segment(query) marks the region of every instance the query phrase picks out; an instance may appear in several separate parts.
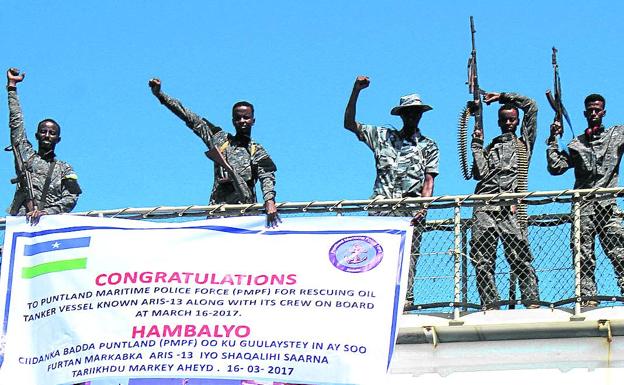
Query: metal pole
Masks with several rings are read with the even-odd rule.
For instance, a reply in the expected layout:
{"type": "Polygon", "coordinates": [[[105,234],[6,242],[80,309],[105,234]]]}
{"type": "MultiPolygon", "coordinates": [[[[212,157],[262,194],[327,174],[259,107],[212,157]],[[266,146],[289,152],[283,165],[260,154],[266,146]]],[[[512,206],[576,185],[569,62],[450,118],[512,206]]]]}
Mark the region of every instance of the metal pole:
{"type": "MultiPolygon", "coordinates": [[[[580,225],[581,202],[579,193],[575,193],[574,196],[572,208],[573,216],[573,244],[574,262],[575,284],[575,297],[578,299],[581,295],[581,257],[580,236],[581,232],[580,225]]],[[[581,304],[578,300],[575,302],[574,315],[577,316],[581,313],[581,304]]]]}
{"type": "MultiPolygon", "coordinates": [[[[461,296],[461,242],[462,238],[461,225],[461,210],[460,201],[458,198],[454,200],[456,204],[454,208],[454,280],[454,302],[456,303],[460,302],[461,296]]],[[[453,310],[453,317],[456,321],[460,316],[460,310],[456,305],[453,310]]]]}
{"type": "MultiPolygon", "coordinates": [[[[468,226],[462,226],[461,233],[461,298],[463,303],[468,303],[468,265],[467,230],[468,226]]],[[[462,310],[467,311],[467,306],[464,305],[462,310]]]]}

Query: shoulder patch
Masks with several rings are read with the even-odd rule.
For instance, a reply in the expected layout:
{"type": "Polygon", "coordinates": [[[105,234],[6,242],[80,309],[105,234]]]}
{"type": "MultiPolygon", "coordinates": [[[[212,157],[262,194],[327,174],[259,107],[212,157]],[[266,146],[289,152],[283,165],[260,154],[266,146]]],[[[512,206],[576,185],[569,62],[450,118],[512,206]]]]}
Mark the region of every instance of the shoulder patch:
{"type": "Polygon", "coordinates": [[[68,177],[63,178],[61,182],[64,187],[72,194],[76,195],[80,195],[82,192],[77,180],[77,175],[73,174],[76,178],[66,178],[68,177]]]}
{"type": "Polygon", "coordinates": [[[61,179],[67,179],[78,180],[78,178],[77,174],[76,174],[72,172],[73,173],[68,174],[62,177],[64,178],[61,179]]]}
{"type": "Polygon", "coordinates": [[[219,151],[221,152],[225,151],[225,149],[229,147],[230,143],[229,140],[226,140],[223,144],[222,143],[220,147],[219,145],[219,151]]]}

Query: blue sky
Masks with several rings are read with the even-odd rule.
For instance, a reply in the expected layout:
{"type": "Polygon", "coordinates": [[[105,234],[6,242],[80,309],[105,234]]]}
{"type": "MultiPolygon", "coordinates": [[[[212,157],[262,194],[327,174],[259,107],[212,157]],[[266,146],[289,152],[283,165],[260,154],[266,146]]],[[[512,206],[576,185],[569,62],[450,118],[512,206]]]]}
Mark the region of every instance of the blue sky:
{"type": "MultiPolygon", "coordinates": [[[[277,201],[358,199],[370,197],[374,176],[374,160],[369,149],[342,127],[343,111],[356,75],[363,74],[371,77],[371,86],[361,94],[357,118],[364,123],[401,125],[400,119],[388,113],[402,95],[415,92],[435,108],[421,119],[421,130],[439,143],[441,154],[440,174],[436,180],[435,195],[472,193],[475,182],[461,179],[456,152],[456,119],[469,96],[465,84],[467,59],[470,52],[469,15],[475,15],[480,83],[483,89],[494,91],[516,91],[536,99],[540,106],[538,136],[529,178],[529,189],[551,190],[572,187],[573,174],[550,178],[545,169],[545,140],[553,114],[543,94],[552,85],[551,46],[558,46],[564,100],[578,134],[583,129],[582,102],[587,93],[600,92],[607,98],[606,125],[624,122],[622,31],[623,2],[509,2],[409,1],[282,1],[244,2],[210,1],[89,1],[65,0],[61,2],[31,1],[8,7],[0,14],[0,30],[5,42],[0,68],[18,67],[28,74],[19,89],[29,136],[33,139],[36,122],[48,116],[60,121],[63,131],[57,154],[76,168],[84,192],[76,211],[164,205],[206,204],[212,184],[212,164],[203,154],[204,144],[179,120],[155,100],[147,86],[149,77],[160,76],[164,91],[184,102],[186,106],[231,132],[231,105],[242,98],[255,104],[257,117],[252,136],[266,147],[278,166],[277,201]]],[[[8,207],[14,188],[8,181],[14,175],[11,153],[3,153],[0,171],[0,195],[8,207]]],[[[485,117],[486,141],[498,134],[496,107],[488,107],[485,117]]],[[[2,103],[0,116],[8,117],[6,103],[2,103]]],[[[7,125],[4,145],[10,144],[7,125]]]]}

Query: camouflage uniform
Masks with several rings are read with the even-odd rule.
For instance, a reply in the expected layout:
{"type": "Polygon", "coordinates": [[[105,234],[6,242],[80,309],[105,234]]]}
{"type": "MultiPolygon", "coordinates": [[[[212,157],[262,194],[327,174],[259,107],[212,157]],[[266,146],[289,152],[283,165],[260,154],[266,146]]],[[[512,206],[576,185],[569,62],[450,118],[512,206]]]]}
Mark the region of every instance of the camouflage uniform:
{"type": "MultiPolygon", "coordinates": [[[[498,294],[494,275],[495,269],[497,243],[500,238],[511,270],[518,278],[523,301],[539,301],[537,277],[532,264],[533,256],[530,249],[526,230],[519,225],[516,216],[508,206],[489,205],[477,207],[473,210],[472,236],[470,242],[470,258],[476,272],[478,290],[483,306],[500,300],[498,294]]],[[[476,194],[512,193],[517,191],[518,160],[517,147],[517,138],[514,133],[504,133],[494,138],[484,150],[482,139],[473,138],[471,147],[474,161],[473,170],[474,179],[479,181],[475,189],[476,194]]],[[[499,100],[501,104],[506,103],[512,104],[524,112],[521,130],[521,139],[526,146],[527,156],[530,160],[536,136],[537,104],[532,99],[513,93],[502,93],[499,100]]]]}
{"type": "Polygon", "coordinates": [[[211,204],[229,203],[233,204],[240,203],[255,203],[257,200],[255,192],[255,183],[260,180],[264,201],[275,200],[275,178],[276,166],[265,149],[259,144],[252,140],[246,145],[237,142],[235,137],[184,107],[181,102],[161,92],[157,95],[159,101],[183,121],[196,135],[200,137],[209,148],[214,144],[223,153],[224,157],[235,172],[243,178],[252,193],[251,201],[243,201],[236,192],[233,184],[224,169],[215,163],[214,168],[214,183],[210,200],[211,204]]]}
{"type": "MultiPolygon", "coordinates": [[[[549,138],[547,152],[548,171],[553,175],[561,175],[569,169],[574,167],[575,177],[574,189],[603,188],[610,188],[617,187],[620,162],[624,148],[624,126],[619,125],[608,129],[601,127],[598,133],[592,135],[591,139],[584,134],[576,137],[568,145],[568,151],[559,151],[557,138],[549,138]]],[[[624,231],[620,219],[615,215],[618,210],[615,198],[584,202],[581,207],[581,296],[595,296],[597,292],[595,278],[596,259],[595,254],[595,238],[597,234],[604,250],[613,265],[618,285],[623,296],[624,294],[624,231]]]]}
{"type": "MultiPolygon", "coordinates": [[[[422,135],[418,131],[411,139],[403,139],[397,130],[389,128],[370,125],[358,125],[357,133],[358,139],[365,143],[373,152],[375,156],[377,174],[373,190],[372,199],[379,198],[391,198],[420,197],[424,184],[426,173],[435,176],[439,173],[439,150],[437,144],[432,140],[422,135]]],[[[413,290],[415,271],[420,249],[420,245],[424,228],[424,219],[414,226],[410,259],[410,265],[408,273],[407,300],[413,302],[413,290]]],[[[402,208],[397,210],[382,212],[374,215],[415,217],[417,209],[402,208]]]]}
{"type": "MultiPolygon", "coordinates": [[[[26,166],[31,172],[34,198],[39,210],[44,210],[48,214],[69,213],[75,206],[80,192],[77,183],[77,175],[68,163],[55,159],[55,163],[44,159],[34,150],[32,145],[28,140],[25,133],[22,112],[16,90],[9,90],[8,94],[9,108],[9,123],[11,134],[11,143],[19,148],[26,166]],[[42,205],[41,198],[45,183],[48,176],[49,170],[52,164],[54,168],[52,172],[50,184],[42,205]]],[[[25,207],[27,192],[19,186],[15,193],[13,201],[8,211],[10,215],[25,215],[26,211],[25,207]]]]}

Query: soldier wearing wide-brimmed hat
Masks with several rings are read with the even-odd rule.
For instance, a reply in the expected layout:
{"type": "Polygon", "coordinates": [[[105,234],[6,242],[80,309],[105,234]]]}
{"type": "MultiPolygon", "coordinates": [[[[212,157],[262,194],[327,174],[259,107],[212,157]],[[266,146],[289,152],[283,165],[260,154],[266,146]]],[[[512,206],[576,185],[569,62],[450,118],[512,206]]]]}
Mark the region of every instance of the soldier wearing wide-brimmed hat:
{"type": "Polygon", "coordinates": [[[410,94],[401,97],[400,99],[399,106],[393,107],[390,114],[400,116],[405,113],[410,109],[418,110],[423,112],[427,111],[432,110],[432,107],[428,105],[423,103],[419,95],[417,94],[410,94]]]}
{"type": "MultiPolygon", "coordinates": [[[[439,152],[437,144],[429,138],[422,135],[419,127],[419,123],[424,112],[431,110],[431,106],[424,103],[418,94],[412,94],[401,97],[399,105],[391,109],[391,114],[400,116],[403,122],[402,130],[386,127],[361,124],[355,120],[357,99],[361,90],[369,86],[370,82],[368,77],[358,75],[345,111],[344,127],[352,132],[374,152],[377,172],[372,198],[432,197],[434,186],[434,179],[439,173],[439,152]]],[[[412,304],[414,299],[413,284],[417,259],[419,254],[426,210],[418,207],[403,207],[395,210],[376,213],[376,215],[409,216],[413,218],[414,230],[406,299],[407,305],[412,304]]]]}

